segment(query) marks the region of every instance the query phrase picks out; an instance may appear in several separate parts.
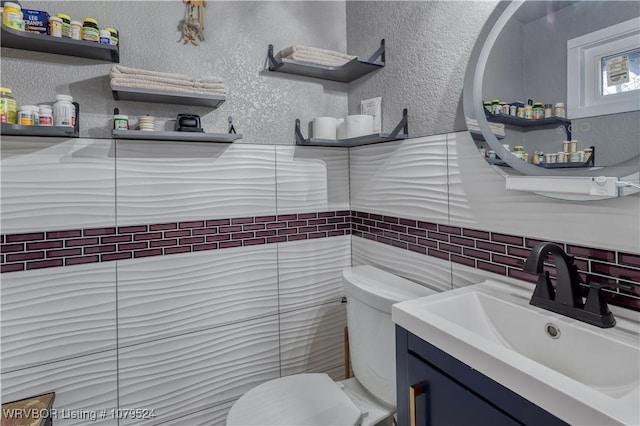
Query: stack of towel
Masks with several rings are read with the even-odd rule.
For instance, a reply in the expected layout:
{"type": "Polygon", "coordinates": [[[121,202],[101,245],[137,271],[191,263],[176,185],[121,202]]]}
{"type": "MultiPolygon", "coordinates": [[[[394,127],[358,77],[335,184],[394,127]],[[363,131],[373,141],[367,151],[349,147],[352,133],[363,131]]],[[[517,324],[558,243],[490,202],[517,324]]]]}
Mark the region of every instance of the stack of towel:
{"type": "Polygon", "coordinates": [[[223,84],[223,80],[219,77],[211,76],[196,78],[192,78],[186,75],[158,72],[147,70],[126,67],[119,65],[113,65],[110,74],[112,88],[117,87],[141,88],[186,93],[197,93],[213,95],[227,95],[227,87],[223,84]]]}
{"type": "Polygon", "coordinates": [[[294,45],[281,50],[277,55],[278,60],[284,58],[328,66],[341,66],[357,57],[338,52],[299,45],[294,45]]]}
{"type": "MultiPolygon", "coordinates": [[[[505,125],[501,123],[494,123],[490,122],[489,125],[491,131],[498,137],[505,137],[505,125]]],[[[469,132],[470,131],[478,133],[482,133],[479,126],[477,120],[468,118],[466,118],[466,121],[469,132]]]]}

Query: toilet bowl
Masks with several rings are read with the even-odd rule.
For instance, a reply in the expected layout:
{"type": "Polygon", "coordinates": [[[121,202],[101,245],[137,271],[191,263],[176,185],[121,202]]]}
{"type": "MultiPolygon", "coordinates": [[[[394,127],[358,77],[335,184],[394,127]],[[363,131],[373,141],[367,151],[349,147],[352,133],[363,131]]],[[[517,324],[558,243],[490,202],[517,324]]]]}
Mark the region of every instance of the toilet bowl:
{"type": "Polygon", "coordinates": [[[257,386],[246,393],[235,402],[227,417],[227,426],[253,425],[268,426],[273,425],[312,426],[356,425],[360,426],[391,425],[392,416],[396,411],[395,376],[395,327],[391,319],[391,307],[394,303],[433,294],[432,290],[370,266],[366,265],[344,269],[343,274],[343,285],[347,298],[347,322],[349,327],[351,364],[355,377],[335,383],[326,373],[297,374],[274,379],[257,386]]]}

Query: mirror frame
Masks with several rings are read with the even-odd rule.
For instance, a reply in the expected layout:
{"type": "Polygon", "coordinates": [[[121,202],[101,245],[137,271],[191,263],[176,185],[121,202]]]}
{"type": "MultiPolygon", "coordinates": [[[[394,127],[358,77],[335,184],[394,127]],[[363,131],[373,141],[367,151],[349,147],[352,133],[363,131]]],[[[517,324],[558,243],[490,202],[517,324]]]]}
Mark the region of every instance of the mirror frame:
{"type": "Polygon", "coordinates": [[[487,144],[506,164],[524,176],[605,176],[622,178],[631,176],[640,172],[640,154],[612,166],[598,166],[581,170],[575,169],[548,169],[525,162],[511,154],[496,137],[490,129],[489,124],[484,112],[482,92],[484,73],[490,54],[498,37],[509,21],[520,7],[527,3],[527,0],[504,0],[498,3],[481,30],[470,56],[465,73],[463,89],[463,106],[465,117],[477,120],[478,125],[487,144]]]}

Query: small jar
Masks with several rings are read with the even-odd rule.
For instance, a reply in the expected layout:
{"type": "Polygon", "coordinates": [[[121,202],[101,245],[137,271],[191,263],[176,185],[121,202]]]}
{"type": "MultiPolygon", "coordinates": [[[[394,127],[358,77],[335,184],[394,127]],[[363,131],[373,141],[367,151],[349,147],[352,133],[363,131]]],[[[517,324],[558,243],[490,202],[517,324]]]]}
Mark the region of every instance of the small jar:
{"type": "Polygon", "coordinates": [[[492,159],[496,159],[496,155],[495,151],[491,150],[489,150],[488,153],[488,158],[492,159]]]}
{"type": "Polygon", "coordinates": [[[56,16],[52,16],[49,18],[50,34],[51,36],[56,37],[62,37],[62,19],[56,16]]]}
{"type": "Polygon", "coordinates": [[[486,110],[490,112],[492,112],[492,105],[491,101],[483,101],[483,105],[486,110]]]}
{"type": "Polygon", "coordinates": [[[117,30],[113,28],[109,27],[103,28],[110,33],[111,45],[118,45],[119,43],[119,34],[117,30]]]}
{"type": "Polygon", "coordinates": [[[81,37],[82,23],[78,21],[71,21],[71,39],[77,40],[81,40],[81,37]]]}
{"type": "Polygon", "coordinates": [[[509,114],[509,105],[506,104],[506,102],[500,102],[499,104],[501,108],[502,114],[507,115],[509,114]]]}
{"type": "Polygon", "coordinates": [[[566,153],[570,153],[571,151],[571,141],[563,141],[563,151],[566,153]]]}
{"type": "Polygon", "coordinates": [[[55,15],[62,20],[62,37],[71,38],[71,17],[65,14],[60,13],[55,15]]]}
{"type": "Polygon", "coordinates": [[[565,118],[565,110],[564,103],[556,103],[554,109],[554,115],[557,117],[565,118]]]}
{"type": "Polygon", "coordinates": [[[509,107],[509,115],[512,116],[517,116],[517,112],[518,108],[517,105],[513,104],[512,103],[509,107]]]}
{"type": "Polygon", "coordinates": [[[530,105],[526,105],[525,107],[524,114],[524,118],[527,119],[533,119],[533,107],[530,105]]]}
{"type": "Polygon", "coordinates": [[[491,111],[493,114],[497,114],[497,112],[496,112],[499,107],[499,101],[498,99],[494,99],[493,101],[492,99],[492,104],[491,111]]]}
{"type": "Polygon", "coordinates": [[[524,146],[515,146],[514,148],[513,155],[516,156],[516,157],[524,160],[525,156],[524,146]]]}
{"type": "Polygon", "coordinates": [[[579,150],[577,150],[578,145],[578,141],[576,140],[571,140],[570,143],[570,153],[575,153],[579,150]]]}
{"type": "Polygon", "coordinates": [[[53,108],[49,105],[44,104],[39,106],[39,121],[38,126],[53,126],[53,108]]]}
{"type": "Polygon", "coordinates": [[[0,87],[0,122],[10,124],[17,124],[17,104],[15,99],[12,95],[12,90],[8,88],[0,87]]]}
{"type": "Polygon", "coordinates": [[[553,109],[553,104],[544,104],[544,118],[551,118],[553,115],[554,107],[553,109]]]}
{"type": "Polygon", "coordinates": [[[94,42],[99,42],[100,32],[98,26],[97,20],[90,17],[85,17],[83,21],[82,36],[82,40],[94,42]]]}
{"type": "Polygon", "coordinates": [[[129,130],[128,117],[127,115],[114,115],[114,129],[117,130],[129,130]]]}
{"type": "Polygon", "coordinates": [[[74,99],[70,96],[60,94],[55,97],[56,101],[53,106],[53,117],[55,126],[63,126],[74,127],[76,122],[76,112],[75,105],[72,103],[74,99]]]}
{"type": "Polygon", "coordinates": [[[533,116],[532,118],[536,120],[544,118],[544,108],[542,102],[536,102],[533,104],[532,111],[533,116]]]}
{"type": "Polygon", "coordinates": [[[99,35],[99,43],[102,44],[110,45],[111,43],[111,35],[109,31],[104,30],[100,30],[99,35]]]}
{"type": "Polygon", "coordinates": [[[517,108],[517,117],[520,118],[524,119],[525,118],[526,108],[523,106],[517,108]]]}
{"type": "Polygon", "coordinates": [[[24,126],[32,126],[37,125],[36,116],[36,112],[38,109],[38,107],[33,105],[22,105],[18,113],[18,124],[24,126]]]}
{"type": "Polygon", "coordinates": [[[3,7],[3,14],[2,21],[3,25],[18,31],[24,31],[24,26],[23,15],[21,7],[19,4],[12,2],[4,2],[3,7]]]}
{"type": "Polygon", "coordinates": [[[557,155],[557,162],[560,163],[565,163],[567,162],[568,154],[569,153],[563,152],[558,152],[557,155]]]}

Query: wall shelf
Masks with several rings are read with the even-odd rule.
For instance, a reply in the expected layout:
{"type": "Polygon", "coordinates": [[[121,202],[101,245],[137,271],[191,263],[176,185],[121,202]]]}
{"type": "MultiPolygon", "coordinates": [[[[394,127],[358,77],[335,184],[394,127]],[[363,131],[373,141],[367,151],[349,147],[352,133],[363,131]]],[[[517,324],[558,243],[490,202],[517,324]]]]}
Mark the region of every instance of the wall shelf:
{"type": "Polygon", "coordinates": [[[76,119],[74,127],[66,126],[27,126],[15,124],[1,123],[0,135],[4,136],[21,136],[44,137],[79,138],[79,120],[80,122],[79,105],[77,102],[72,102],[76,110],[76,119]]]}
{"type": "Polygon", "coordinates": [[[567,135],[567,140],[571,140],[571,120],[559,117],[552,117],[533,120],[534,119],[528,119],[520,118],[508,115],[495,115],[485,110],[485,114],[489,122],[501,123],[528,130],[543,127],[547,127],[560,125],[564,128],[567,135]]]}
{"type": "Polygon", "coordinates": [[[113,138],[118,139],[141,140],[172,141],[202,142],[215,143],[230,143],[242,138],[242,134],[230,133],[214,133],[192,132],[162,131],[149,131],[127,130],[113,130],[112,133],[113,138]]]}
{"type": "Polygon", "coordinates": [[[372,56],[367,59],[356,58],[341,66],[329,66],[285,58],[275,58],[273,50],[273,45],[269,45],[268,51],[269,71],[285,73],[310,77],[339,82],[347,83],[357,79],[362,76],[381,68],[385,66],[385,41],[383,38],[378,49],[372,56]]]}
{"type": "Polygon", "coordinates": [[[300,129],[300,120],[296,118],[295,125],[295,133],[296,145],[305,146],[332,147],[342,147],[346,148],[400,140],[409,138],[408,129],[408,116],[407,109],[403,109],[403,117],[391,133],[380,133],[345,139],[339,139],[335,140],[314,138],[306,139],[303,136],[300,129]]]}
{"type": "Polygon", "coordinates": [[[121,100],[156,103],[175,104],[216,108],[226,101],[226,96],[222,95],[212,95],[197,93],[187,93],[157,90],[153,89],[135,88],[111,85],[114,100],[121,100]]]}
{"type": "MultiPolygon", "coordinates": [[[[481,132],[473,130],[469,130],[470,133],[473,139],[477,141],[486,141],[483,134],[481,132]]],[[[504,139],[505,137],[506,136],[500,135],[498,135],[494,133],[494,134],[498,140],[504,139]]]]}
{"type": "Polygon", "coordinates": [[[54,37],[46,35],[15,30],[2,25],[1,34],[1,46],[5,47],[31,51],[35,51],[70,56],[101,60],[115,63],[119,63],[119,46],[107,45],[93,42],[54,37]]]}

